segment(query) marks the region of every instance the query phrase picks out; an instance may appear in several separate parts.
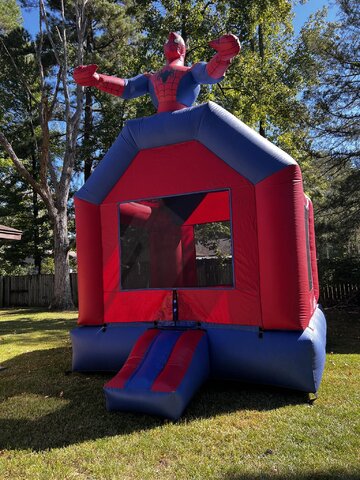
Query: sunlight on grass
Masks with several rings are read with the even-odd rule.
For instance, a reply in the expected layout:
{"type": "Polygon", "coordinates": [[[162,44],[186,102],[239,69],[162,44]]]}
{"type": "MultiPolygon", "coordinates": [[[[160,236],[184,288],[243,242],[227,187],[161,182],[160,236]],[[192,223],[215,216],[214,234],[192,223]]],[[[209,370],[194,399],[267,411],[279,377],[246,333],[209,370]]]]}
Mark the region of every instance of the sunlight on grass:
{"type": "Polygon", "coordinates": [[[63,346],[67,341],[69,346],[69,330],[75,326],[75,322],[77,318],[77,312],[52,312],[35,309],[14,309],[12,310],[1,310],[0,317],[0,364],[6,360],[10,359],[19,354],[41,349],[63,346]]]}
{"type": "Polygon", "coordinates": [[[69,331],[75,324],[76,312],[61,313],[21,310],[10,310],[0,312],[0,363],[6,368],[0,372],[0,480],[62,479],[98,480],[109,479],[165,479],[217,479],[221,480],[260,479],[356,479],[360,470],[359,454],[360,362],[358,335],[359,318],[357,314],[352,317],[336,311],[329,314],[329,353],[319,399],[311,406],[303,393],[266,387],[220,382],[206,384],[196,396],[180,421],[175,423],[140,414],[110,413],[106,412],[102,386],[112,374],[65,374],[72,364],[69,331]]]}

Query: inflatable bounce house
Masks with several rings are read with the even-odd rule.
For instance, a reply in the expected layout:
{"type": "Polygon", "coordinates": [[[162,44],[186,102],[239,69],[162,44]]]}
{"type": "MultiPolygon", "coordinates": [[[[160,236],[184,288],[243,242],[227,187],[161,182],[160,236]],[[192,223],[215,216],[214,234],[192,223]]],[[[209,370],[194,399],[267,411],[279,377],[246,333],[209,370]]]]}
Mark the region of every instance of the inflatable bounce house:
{"type": "Polygon", "coordinates": [[[191,107],[201,83],[218,83],[239,49],[238,39],[230,34],[210,43],[218,51],[210,62],[184,67],[185,46],[180,36],[172,32],[165,47],[167,65],[159,72],[126,80],[96,74],[96,66],[78,67],[73,76],[80,85],[96,87],[125,98],[149,92],[159,112],[151,117],[130,120],[92,175],[76,195],[79,308],[78,326],[72,332],[73,371],[119,371],[104,387],[107,409],[144,412],[172,419],[178,419],[198,388],[210,377],[260,383],[316,393],[319,387],[325,362],[326,321],[317,303],[319,294],[312,203],[304,194],[300,169],[292,158],[215,103],[191,107]]]}

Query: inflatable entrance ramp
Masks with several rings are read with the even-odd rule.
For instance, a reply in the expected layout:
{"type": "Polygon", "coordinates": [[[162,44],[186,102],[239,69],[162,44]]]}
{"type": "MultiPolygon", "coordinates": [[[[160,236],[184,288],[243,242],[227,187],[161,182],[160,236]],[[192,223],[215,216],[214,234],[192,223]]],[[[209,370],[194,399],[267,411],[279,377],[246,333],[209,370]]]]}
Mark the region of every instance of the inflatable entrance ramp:
{"type": "Polygon", "coordinates": [[[206,332],[202,330],[172,330],[148,329],[138,340],[134,346],[126,362],[117,375],[108,382],[104,387],[107,409],[111,411],[117,410],[147,413],[175,420],[181,416],[188,403],[199,388],[209,376],[209,360],[208,341],[206,332]]]}

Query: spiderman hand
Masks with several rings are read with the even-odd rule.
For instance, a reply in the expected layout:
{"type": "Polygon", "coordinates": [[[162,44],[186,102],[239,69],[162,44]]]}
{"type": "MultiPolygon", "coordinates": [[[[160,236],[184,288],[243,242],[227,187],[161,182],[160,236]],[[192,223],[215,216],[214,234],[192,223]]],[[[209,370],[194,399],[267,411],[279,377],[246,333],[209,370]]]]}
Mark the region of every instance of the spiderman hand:
{"type": "Polygon", "coordinates": [[[235,35],[231,34],[227,34],[222,36],[217,39],[211,41],[209,44],[212,48],[216,50],[223,61],[230,60],[236,56],[240,52],[241,46],[239,40],[235,35]]]}
{"type": "Polygon", "coordinates": [[[82,86],[89,87],[96,86],[98,85],[100,76],[96,72],[98,66],[94,64],[84,66],[79,66],[74,70],[73,77],[76,83],[82,86]]]}

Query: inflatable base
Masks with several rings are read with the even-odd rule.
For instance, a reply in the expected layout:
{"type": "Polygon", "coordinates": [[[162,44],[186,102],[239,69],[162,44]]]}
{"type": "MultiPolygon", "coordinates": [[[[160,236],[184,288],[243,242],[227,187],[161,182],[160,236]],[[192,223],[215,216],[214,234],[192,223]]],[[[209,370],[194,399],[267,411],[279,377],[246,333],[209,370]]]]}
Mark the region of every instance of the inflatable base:
{"type": "MultiPolygon", "coordinates": [[[[307,328],[303,331],[262,331],[254,327],[217,325],[205,323],[201,325],[202,330],[206,331],[209,349],[210,377],[278,386],[316,394],[320,384],[325,363],[326,323],[324,314],[318,306],[307,328]]],[[[104,327],[84,326],[75,328],[71,333],[73,349],[73,371],[118,371],[125,363],[136,342],[152,325],[148,323],[114,324],[104,327]]],[[[189,322],[189,324],[181,324],[186,330],[195,327],[189,322]]],[[[167,328],[175,328],[168,324],[167,328]]]]}

